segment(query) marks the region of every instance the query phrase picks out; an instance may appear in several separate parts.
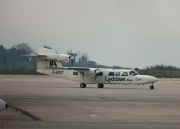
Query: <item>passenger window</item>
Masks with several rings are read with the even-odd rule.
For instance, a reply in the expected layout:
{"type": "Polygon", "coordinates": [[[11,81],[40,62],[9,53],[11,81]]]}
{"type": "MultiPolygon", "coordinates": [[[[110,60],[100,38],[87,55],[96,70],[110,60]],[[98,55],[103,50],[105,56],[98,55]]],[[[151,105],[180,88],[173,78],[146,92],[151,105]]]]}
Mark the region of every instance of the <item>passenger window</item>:
{"type": "Polygon", "coordinates": [[[78,75],[78,72],[73,72],[73,75],[78,75]]]}
{"type": "Polygon", "coordinates": [[[108,76],[114,76],[114,72],[109,72],[108,76]]]}
{"type": "Polygon", "coordinates": [[[128,72],[123,72],[122,76],[128,76],[128,72]]]}
{"type": "Polygon", "coordinates": [[[118,72],[117,71],[116,76],[120,76],[120,72],[118,72]]]}

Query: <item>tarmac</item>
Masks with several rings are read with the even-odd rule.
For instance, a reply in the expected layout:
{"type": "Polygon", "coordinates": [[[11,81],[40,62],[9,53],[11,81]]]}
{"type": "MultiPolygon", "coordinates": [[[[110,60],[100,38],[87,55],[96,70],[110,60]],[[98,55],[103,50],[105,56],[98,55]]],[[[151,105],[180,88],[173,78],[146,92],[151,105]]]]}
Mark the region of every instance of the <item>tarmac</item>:
{"type": "Polygon", "coordinates": [[[144,85],[107,85],[102,89],[97,88],[97,85],[87,85],[87,88],[80,88],[78,83],[73,82],[63,79],[46,76],[14,75],[0,75],[0,98],[7,102],[11,106],[7,109],[0,112],[0,129],[73,129],[120,129],[118,128],[127,129],[180,129],[180,79],[159,79],[159,81],[154,84],[155,88],[153,91],[149,89],[150,84],[144,85]]]}

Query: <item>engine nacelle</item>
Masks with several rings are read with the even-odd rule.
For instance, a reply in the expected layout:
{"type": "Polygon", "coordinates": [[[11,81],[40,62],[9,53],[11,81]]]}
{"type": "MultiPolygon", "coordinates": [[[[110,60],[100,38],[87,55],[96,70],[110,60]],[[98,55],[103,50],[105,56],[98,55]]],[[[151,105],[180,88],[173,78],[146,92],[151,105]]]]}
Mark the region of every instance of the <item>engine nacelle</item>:
{"type": "Polygon", "coordinates": [[[98,71],[100,70],[96,68],[90,68],[90,70],[89,71],[85,71],[84,75],[95,75],[101,72],[102,71],[98,71]]]}
{"type": "Polygon", "coordinates": [[[5,110],[8,106],[6,102],[1,99],[0,100],[0,111],[5,110]]]}
{"type": "Polygon", "coordinates": [[[75,58],[70,55],[66,54],[60,54],[52,53],[50,54],[42,55],[38,55],[38,58],[45,60],[52,60],[60,62],[69,62],[75,58]]]}
{"type": "Polygon", "coordinates": [[[59,54],[59,58],[58,56],[57,61],[62,62],[60,61],[65,62],[69,62],[71,60],[71,56],[67,54],[59,54]]]}

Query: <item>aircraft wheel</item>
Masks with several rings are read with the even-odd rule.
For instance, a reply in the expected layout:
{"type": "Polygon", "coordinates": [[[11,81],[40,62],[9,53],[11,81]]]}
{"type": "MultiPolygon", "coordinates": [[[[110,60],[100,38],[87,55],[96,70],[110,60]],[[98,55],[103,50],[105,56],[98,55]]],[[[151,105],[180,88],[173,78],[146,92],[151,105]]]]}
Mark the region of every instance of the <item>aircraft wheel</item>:
{"type": "Polygon", "coordinates": [[[84,88],[86,88],[86,84],[84,82],[83,87],[84,88]]]}
{"type": "Polygon", "coordinates": [[[81,83],[80,86],[80,88],[86,88],[86,84],[85,83],[81,83]]]}
{"type": "Polygon", "coordinates": [[[104,84],[101,84],[101,88],[104,88],[104,84]]]}
{"type": "Polygon", "coordinates": [[[98,84],[98,88],[101,88],[100,84],[98,84]]]}
{"type": "Polygon", "coordinates": [[[81,88],[83,88],[83,84],[81,82],[80,87],[81,88]]]}
{"type": "Polygon", "coordinates": [[[98,88],[104,88],[104,84],[98,84],[98,88]]]}
{"type": "Polygon", "coordinates": [[[153,90],[154,88],[153,84],[152,86],[151,84],[150,89],[153,90]]]}

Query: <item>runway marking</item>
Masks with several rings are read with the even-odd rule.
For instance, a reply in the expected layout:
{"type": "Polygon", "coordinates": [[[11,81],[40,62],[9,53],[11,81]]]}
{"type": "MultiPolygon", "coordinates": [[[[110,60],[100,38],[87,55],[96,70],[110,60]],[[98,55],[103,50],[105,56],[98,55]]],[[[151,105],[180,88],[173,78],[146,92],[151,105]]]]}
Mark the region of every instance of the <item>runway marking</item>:
{"type": "Polygon", "coordinates": [[[97,99],[116,99],[118,98],[110,97],[97,97],[97,99]]]}
{"type": "Polygon", "coordinates": [[[7,106],[13,109],[17,112],[19,112],[23,115],[29,118],[34,121],[43,121],[43,120],[33,115],[27,111],[24,110],[14,106],[10,105],[7,106]]]}

